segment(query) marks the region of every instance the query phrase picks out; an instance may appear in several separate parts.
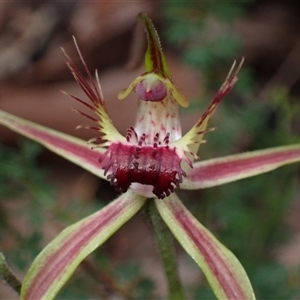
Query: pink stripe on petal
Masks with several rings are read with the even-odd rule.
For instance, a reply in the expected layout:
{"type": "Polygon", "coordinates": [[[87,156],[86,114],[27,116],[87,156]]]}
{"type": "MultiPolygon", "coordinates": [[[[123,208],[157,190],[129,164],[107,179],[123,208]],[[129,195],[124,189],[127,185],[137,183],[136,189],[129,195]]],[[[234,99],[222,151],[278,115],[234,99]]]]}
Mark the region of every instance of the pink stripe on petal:
{"type": "Polygon", "coordinates": [[[101,220],[95,219],[88,222],[79,227],[78,230],[68,237],[68,240],[64,241],[64,244],[60,246],[59,251],[55,252],[49,257],[47,258],[47,262],[43,266],[36,275],[36,279],[34,282],[26,292],[25,299],[41,299],[53,281],[63,273],[69,263],[74,260],[74,259],[83,246],[87,244],[91,239],[95,237],[100,228],[105,226],[111,219],[117,217],[117,213],[111,214],[111,212],[106,212],[109,214],[101,220]],[[88,231],[86,235],[83,234],[87,229],[85,225],[89,226],[88,231]]]}
{"type": "Polygon", "coordinates": [[[190,216],[181,208],[173,206],[173,212],[175,217],[191,240],[202,254],[207,264],[211,271],[215,276],[225,292],[228,299],[235,299],[239,300],[241,299],[245,299],[245,295],[239,285],[235,279],[231,269],[229,268],[228,264],[225,263],[224,259],[217,250],[214,242],[211,237],[207,235],[207,231],[202,228],[197,227],[190,219],[190,216]]]}
{"type": "Polygon", "coordinates": [[[60,233],[40,254],[35,260],[24,281],[22,288],[22,298],[27,300],[38,299],[52,299],[65,283],[72,274],[83,259],[94,250],[103,243],[120,227],[138,211],[144,202],[141,198],[130,192],[123,195],[113,202],[98,212],[69,227],[60,233]]]}
{"type": "Polygon", "coordinates": [[[157,199],[156,205],[162,217],[179,242],[191,257],[193,258],[203,271],[207,278],[218,299],[242,300],[251,299],[255,299],[250,282],[242,266],[233,254],[225,247],[202,225],[198,222],[184,206],[174,193],[170,197],[162,201],[157,199]]]}
{"type": "Polygon", "coordinates": [[[2,111],[0,111],[0,124],[5,126],[16,132],[41,144],[55,153],[80,166],[98,176],[105,179],[103,170],[102,169],[102,165],[105,161],[100,164],[99,161],[100,156],[105,152],[105,148],[98,148],[93,151],[87,142],[68,135],[45,127],[12,115],[2,111]]]}
{"type": "Polygon", "coordinates": [[[300,145],[292,145],[294,146],[279,147],[244,153],[230,156],[194,163],[194,168],[189,172],[185,181],[181,185],[181,189],[195,189],[211,187],[235,181],[241,179],[261,174],[275,169],[281,166],[300,161],[300,145]]]}
{"type": "Polygon", "coordinates": [[[165,57],[162,51],[161,44],[158,36],[153,24],[149,18],[145,13],[141,13],[138,15],[138,19],[142,24],[147,35],[148,42],[147,51],[145,57],[145,62],[146,72],[153,72],[158,74],[164,77],[171,77],[167,66],[165,57]]]}
{"type": "Polygon", "coordinates": [[[49,132],[38,130],[38,129],[26,126],[22,126],[21,129],[30,136],[34,139],[42,144],[46,147],[55,152],[64,151],[68,160],[68,153],[71,161],[72,157],[79,159],[82,164],[84,162],[95,167],[101,170],[99,160],[100,156],[107,150],[103,148],[102,152],[98,151],[92,150],[90,146],[86,142],[82,140],[82,144],[77,144],[76,141],[66,139],[66,138],[54,135],[49,132]]]}
{"type": "Polygon", "coordinates": [[[120,206],[121,207],[110,207],[110,209],[106,209],[106,214],[97,215],[83,223],[63,241],[63,245],[59,245],[59,249],[51,254],[45,263],[36,275],[36,279],[34,282],[26,292],[26,299],[41,299],[53,281],[62,274],[67,267],[74,259],[80,250],[102,230],[114,219],[118,216],[124,207],[120,206]]]}

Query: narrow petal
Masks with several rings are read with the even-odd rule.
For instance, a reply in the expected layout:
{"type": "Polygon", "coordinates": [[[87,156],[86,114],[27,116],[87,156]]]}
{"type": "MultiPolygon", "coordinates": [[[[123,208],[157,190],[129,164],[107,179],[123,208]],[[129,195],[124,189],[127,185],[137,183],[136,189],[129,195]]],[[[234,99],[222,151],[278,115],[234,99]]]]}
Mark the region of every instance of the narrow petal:
{"type": "Polygon", "coordinates": [[[102,244],[118,229],[136,213],[145,202],[145,198],[140,197],[132,192],[127,192],[101,210],[86,218],[72,225],[61,232],[38,256],[33,263],[23,282],[21,293],[21,299],[31,300],[34,299],[45,299],[49,300],[53,299],[75,270],[82,260],[83,260],[93,251],[102,244]]]}
{"type": "Polygon", "coordinates": [[[103,133],[103,140],[108,140],[107,145],[110,145],[109,141],[125,141],[124,137],[122,136],[114,126],[110,118],[106,109],[103,95],[97,72],[96,73],[96,81],[92,76],[86,63],[77,44],[76,39],[73,37],[74,42],[79,56],[89,79],[90,83],[87,82],[84,76],[72,60],[62,48],[62,50],[67,59],[67,64],[69,68],[75,79],[79,85],[90,101],[90,104],[84,101],[75,96],[71,95],[70,96],[77,101],[81,103],[93,111],[97,117],[97,118],[92,117],[83,112],[79,111],[78,112],[97,123],[99,132],[103,133]]]}
{"type": "Polygon", "coordinates": [[[175,194],[173,194],[165,200],[156,200],[156,205],[162,217],[178,241],[187,252],[195,261],[203,271],[214,292],[218,299],[243,300],[255,299],[254,293],[249,280],[242,266],[235,256],[224,246],[202,225],[191,214],[184,206],[175,194]]]}
{"type": "Polygon", "coordinates": [[[208,123],[211,117],[212,116],[221,100],[229,93],[238,79],[237,76],[240,70],[244,60],[242,59],[240,63],[236,69],[236,61],[234,61],[233,65],[230,70],[225,81],[215,96],[213,100],[207,109],[196,124],[194,125],[192,129],[185,134],[182,138],[174,143],[174,145],[178,146],[188,152],[191,151],[193,156],[195,156],[203,139],[204,134],[208,131],[207,128],[208,123]]]}
{"type": "Polygon", "coordinates": [[[104,172],[99,161],[100,156],[105,152],[105,149],[99,148],[92,150],[90,146],[85,141],[45,127],[23,119],[0,110],[0,124],[5,126],[18,133],[41,144],[53,152],[78,165],[99,177],[105,179],[104,172]]]}
{"type": "Polygon", "coordinates": [[[181,186],[182,189],[187,189],[191,190],[216,186],[271,171],[282,166],[300,161],[300,144],[290,146],[276,147],[268,149],[243,153],[194,163],[194,167],[188,174],[181,186]]]}

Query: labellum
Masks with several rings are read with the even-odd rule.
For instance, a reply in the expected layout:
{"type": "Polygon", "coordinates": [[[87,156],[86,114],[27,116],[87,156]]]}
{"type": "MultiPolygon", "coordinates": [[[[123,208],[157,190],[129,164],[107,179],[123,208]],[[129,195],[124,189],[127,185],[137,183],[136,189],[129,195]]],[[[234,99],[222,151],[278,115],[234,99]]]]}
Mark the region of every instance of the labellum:
{"type": "Polygon", "coordinates": [[[187,175],[180,167],[181,159],[177,154],[175,148],[170,148],[168,144],[168,136],[165,137],[165,145],[159,147],[157,143],[150,145],[137,145],[118,143],[111,144],[108,149],[100,159],[100,163],[107,157],[109,156],[108,161],[103,167],[105,174],[109,173],[107,178],[117,191],[124,193],[133,182],[153,186],[153,192],[157,197],[161,199],[173,192],[175,187],[179,188],[179,185],[182,181],[182,177],[187,175]]]}

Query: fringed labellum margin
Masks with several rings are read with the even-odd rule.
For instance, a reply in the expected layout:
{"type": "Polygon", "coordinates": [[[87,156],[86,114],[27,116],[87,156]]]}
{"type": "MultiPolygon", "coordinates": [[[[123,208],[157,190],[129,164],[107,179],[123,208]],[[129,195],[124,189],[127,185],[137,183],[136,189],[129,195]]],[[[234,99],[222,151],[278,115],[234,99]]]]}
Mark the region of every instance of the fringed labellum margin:
{"type": "Polygon", "coordinates": [[[153,146],[146,145],[146,146],[127,145],[122,143],[112,143],[100,159],[100,163],[109,155],[108,162],[103,168],[105,171],[105,175],[109,172],[107,178],[117,191],[124,193],[133,182],[153,186],[153,192],[158,198],[162,199],[170,194],[182,181],[182,177],[187,175],[180,167],[181,159],[177,154],[175,148],[171,148],[167,146],[158,147],[157,145],[153,146]]]}

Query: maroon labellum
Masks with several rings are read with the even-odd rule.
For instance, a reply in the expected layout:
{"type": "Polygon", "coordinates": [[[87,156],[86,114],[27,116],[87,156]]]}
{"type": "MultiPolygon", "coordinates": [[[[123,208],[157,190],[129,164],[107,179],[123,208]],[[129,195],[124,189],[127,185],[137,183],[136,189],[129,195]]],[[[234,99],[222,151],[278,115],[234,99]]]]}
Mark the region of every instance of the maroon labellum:
{"type": "Polygon", "coordinates": [[[124,193],[133,182],[153,186],[153,192],[157,197],[162,199],[170,194],[182,181],[182,177],[187,175],[180,167],[181,159],[177,154],[175,148],[171,148],[168,146],[148,146],[128,145],[119,142],[111,144],[107,150],[100,159],[101,163],[107,156],[108,162],[103,168],[105,171],[105,176],[108,172],[109,174],[107,178],[117,191],[124,193]]]}

